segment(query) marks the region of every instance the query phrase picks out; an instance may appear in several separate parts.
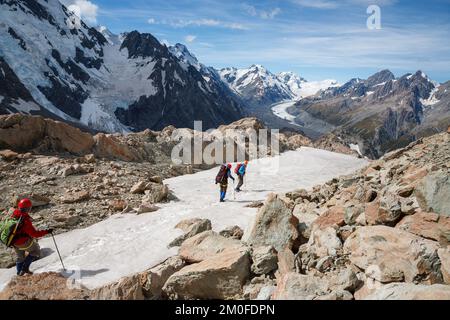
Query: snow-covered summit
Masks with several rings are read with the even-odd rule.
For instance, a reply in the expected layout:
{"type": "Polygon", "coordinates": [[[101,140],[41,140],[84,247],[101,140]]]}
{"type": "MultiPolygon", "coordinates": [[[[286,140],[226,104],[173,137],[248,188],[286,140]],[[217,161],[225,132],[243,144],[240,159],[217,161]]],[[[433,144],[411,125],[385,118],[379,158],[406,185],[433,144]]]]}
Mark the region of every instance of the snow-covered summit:
{"type": "Polygon", "coordinates": [[[186,46],[180,43],[178,43],[173,46],[169,46],[169,51],[181,61],[187,70],[188,66],[192,66],[198,70],[199,72],[202,67],[195,55],[190,52],[186,46]]]}
{"type": "Polygon", "coordinates": [[[97,29],[105,38],[108,42],[109,43],[113,45],[119,45],[121,44],[123,40],[125,35],[122,34],[118,35],[117,35],[113,33],[105,26],[99,26],[97,29]]]}

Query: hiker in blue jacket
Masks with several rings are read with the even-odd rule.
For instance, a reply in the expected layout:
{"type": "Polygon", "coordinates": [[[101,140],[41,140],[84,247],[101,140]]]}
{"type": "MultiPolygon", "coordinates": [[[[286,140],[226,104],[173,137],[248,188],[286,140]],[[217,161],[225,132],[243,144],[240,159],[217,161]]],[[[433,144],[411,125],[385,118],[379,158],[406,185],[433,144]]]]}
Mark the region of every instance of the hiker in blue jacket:
{"type": "Polygon", "coordinates": [[[244,163],[239,163],[235,169],[235,173],[237,174],[238,178],[239,181],[237,186],[235,189],[236,192],[240,192],[241,191],[240,187],[241,188],[244,182],[244,177],[246,172],[247,164],[248,166],[248,162],[246,159],[244,163]]]}

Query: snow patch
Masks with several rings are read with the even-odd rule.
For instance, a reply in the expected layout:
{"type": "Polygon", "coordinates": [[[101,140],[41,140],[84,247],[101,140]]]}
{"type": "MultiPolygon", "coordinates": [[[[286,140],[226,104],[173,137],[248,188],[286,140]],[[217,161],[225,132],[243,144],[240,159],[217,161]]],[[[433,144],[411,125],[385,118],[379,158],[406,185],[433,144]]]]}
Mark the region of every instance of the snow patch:
{"type": "Polygon", "coordinates": [[[431,107],[437,103],[441,101],[435,97],[435,95],[439,90],[439,86],[438,84],[430,93],[430,95],[428,99],[420,99],[421,104],[426,107],[431,107]]]}
{"type": "Polygon", "coordinates": [[[28,113],[29,115],[31,111],[39,111],[40,109],[40,107],[35,103],[31,101],[24,101],[23,99],[19,98],[17,101],[12,103],[11,106],[12,107],[23,113],[28,113]]]}
{"type": "Polygon", "coordinates": [[[349,144],[350,149],[356,151],[359,155],[363,156],[363,155],[358,144],[349,144]]]}
{"type": "Polygon", "coordinates": [[[328,79],[326,80],[318,81],[314,81],[302,83],[300,90],[296,93],[298,98],[303,98],[317,94],[319,91],[327,89],[331,87],[336,87],[340,86],[338,82],[336,80],[328,79]]]}
{"type": "MultiPolygon", "coordinates": [[[[162,262],[168,257],[177,254],[178,248],[167,249],[167,245],[183,232],[173,227],[181,220],[196,217],[210,219],[214,230],[218,231],[236,224],[244,230],[250,225],[257,213],[257,209],[245,207],[251,202],[264,200],[270,192],[284,193],[299,188],[311,189],[315,185],[324,183],[335,177],[353,172],[366,165],[368,161],[350,156],[304,147],[296,151],[290,151],[276,157],[260,159],[249,163],[243,192],[237,194],[234,201],[231,190],[227,195],[227,202],[219,203],[219,189],[211,182],[217,173],[218,168],[164,180],[180,201],[158,204],[161,209],[155,212],[140,215],[126,214],[118,214],[89,227],[68,232],[55,236],[63,261],[69,270],[89,271],[87,275],[80,279],[80,283],[90,289],[96,288],[148,269],[162,262]],[[271,171],[266,168],[276,168],[271,171]]],[[[61,271],[61,265],[52,240],[48,237],[39,241],[42,248],[51,248],[53,253],[33,263],[30,269],[34,272],[61,271]]],[[[15,268],[0,270],[0,289],[1,291],[15,274],[15,268]]]]}
{"type": "Polygon", "coordinates": [[[116,132],[127,133],[131,131],[120,123],[117,118],[113,115],[113,111],[111,109],[109,112],[105,111],[107,109],[103,107],[98,103],[90,98],[89,98],[82,104],[82,108],[80,122],[94,129],[102,131],[111,132],[116,132]]]}
{"type": "Polygon", "coordinates": [[[298,124],[294,122],[296,117],[292,115],[287,112],[287,109],[293,106],[297,101],[283,101],[285,102],[278,103],[272,106],[271,109],[274,114],[280,118],[284,119],[290,122],[290,123],[298,126],[298,124]]]}

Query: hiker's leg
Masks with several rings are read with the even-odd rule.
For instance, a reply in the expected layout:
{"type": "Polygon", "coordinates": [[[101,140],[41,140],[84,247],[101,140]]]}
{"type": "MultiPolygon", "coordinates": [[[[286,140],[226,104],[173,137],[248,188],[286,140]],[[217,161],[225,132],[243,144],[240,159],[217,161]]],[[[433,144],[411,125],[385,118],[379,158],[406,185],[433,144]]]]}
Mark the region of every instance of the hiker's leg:
{"type": "Polygon", "coordinates": [[[30,266],[32,262],[39,259],[40,255],[40,247],[37,241],[33,239],[30,247],[26,250],[28,254],[24,261],[22,268],[22,273],[31,273],[29,269],[30,266]]]}
{"type": "Polygon", "coordinates": [[[243,182],[243,177],[242,175],[238,175],[238,180],[239,180],[238,184],[236,188],[237,191],[240,191],[241,186],[242,188],[243,182]]]}
{"type": "Polygon", "coordinates": [[[221,201],[224,201],[226,194],[227,188],[227,184],[222,184],[221,187],[221,201]]]}
{"type": "Polygon", "coordinates": [[[29,253],[29,255],[31,255],[35,257],[36,258],[35,260],[39,259],[41,255],[41,249],[39,244],[37,240],[33,240],[33,243],[31,247],[27,250],[29,253]]]}
{"type": "Polygon", "coordinates": [[[16,266],[17,274],[19,275],[20,271],[21,272],[25,258],[25,251],[19,249],[19,248],[15,246],[13,247],[15,252],[16,258],[16,266]]]}

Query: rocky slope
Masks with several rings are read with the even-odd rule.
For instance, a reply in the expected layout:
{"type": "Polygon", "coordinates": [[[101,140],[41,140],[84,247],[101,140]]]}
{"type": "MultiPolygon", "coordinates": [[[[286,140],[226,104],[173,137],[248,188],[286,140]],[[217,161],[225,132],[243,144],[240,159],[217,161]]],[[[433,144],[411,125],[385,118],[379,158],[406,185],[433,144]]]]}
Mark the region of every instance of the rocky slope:
{"type": "Polygon", "coordinates": [[[0,2],[0,84],[0,114],[19,112],[37,114],[86,126],[100,131],[113,132],[139,131],[147,128],[161,129],[169,125],[180,127],[193,127],[193,120],[203,120],[205,128],[210,128],[239,119],[243,115],[240,102],[222,88],[207,81],[197,69],[185,65],[151,34],[142,34],[135,31],[116,37],[103,28],[100,32],[84,23],[57,0],[5,0],[0,2]]]}
{"type": "MultiPolygon", "coordinates": [[[[182,137],[192,138],[193,131],[189,129],[177,129],[172,126],[158,132],[149,130],[125,135],[100,133],[95,135],[82,131],[67,124],[38,116],[30,116],[22,114],[0,115],[0,212],[7,212],[22,197],[31,197],[36,207],[33,217],[38,227],[44,224],[55,226],[57,233],[88,226],[103,220],[118,212],[130,212],[143,213],[157,209],[154,204],[172,199],[170,192],[161,181],[167,178],[191,173],[212,167],[204,164],[192,165],[188,162],[176,165],[172,162],[171,153],[182,137]]],[[[264,128],[263,124],[255,118],[247,118],[218,128],[217,132],[226,133],[227,129],[242,130],[254,129],[257,131],[264,128]]],[[[284,135],[280,134],[280,151],[293,150],[303,145],[310,145],[310,140],[297,134],[284,135]]],[[[12,264],[12,256],[2,248],[0,252],[0,268],[12,264]]],[[[211,135],[206,132],[202,133],[205,143],[214,141],[214,131],[211,135]]],[[[245,151],[246,146],[241,146],[245,151]]]]}
{"type": "Polygon", "coordinates": [[[450,100],[448,94],[449,83],[440,85],[430,80],[424,73],[420,71],[397,78],[388,70],[383,70],[365,80],[359,79],[353,79],[341,86],[321,91],[317,95],[303,99],[288,111],[297,117],[296,121],[301,124],[311,123],[310,118],[318,119],[329,124],[335,134],[348,144],[358,145],[362,154],[371,158],[377,158],[390,151],[404,146],[421,137],[437,133],[447,128],[450,123],[450,100]]]}
{"type": "MultiPolygon", "coordinates": [[[[150,269],[95,290],[69,290],[61,285],[60,296],[69,296],[81,299],[278,299],[301,300],[416,299],[450,299],[450,210],[448,199],[450,192],[450,127],[448,132],[421,139],[405,148],[390,153],[354,174],[334,179],[311,190],[295,190],[282,195],[271,194],[261,206],[250,228],[244,232],[237,227],[230,227],[219,232],[211,231],[211,222],[200,218],[180,221],[176,228],[182,229],[184,234],[172,244],[180,247],[177,255],[150,269]]],[[[45,274],[29,277],[26,281],[36,288],[47,288],[49,280],[56,277],[55,283],[61,283],[57,275],[45,274]]],[[[24,280],[18,279],[11,282],[1,295],[6,299],[19,298],[17,292],[23,292],[24,280]]],[[[28,298],[52,298],[51,290],[36,290],[24,295],[28,298]]]]}

